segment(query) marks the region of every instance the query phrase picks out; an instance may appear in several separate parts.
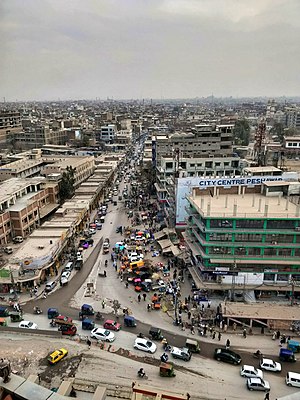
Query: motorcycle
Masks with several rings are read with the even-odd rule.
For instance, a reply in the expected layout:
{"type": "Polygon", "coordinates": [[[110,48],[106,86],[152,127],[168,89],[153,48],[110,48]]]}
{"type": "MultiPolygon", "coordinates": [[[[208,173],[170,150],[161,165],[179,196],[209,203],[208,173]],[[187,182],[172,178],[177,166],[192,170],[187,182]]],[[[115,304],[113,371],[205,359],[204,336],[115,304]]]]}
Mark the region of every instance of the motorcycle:
{"type": "Polygon", "coordinates": [[[34,314],[38,314],[36,315],[42,314],[43,311],[38,307],[34,307],[33,310],[34,314]]]}
{"type": "Polygon", "coordinates": [[[254,353],[253,352],[253,357],[258,359],[263,358],[263,354],[258,350],[254,353]]]}
{"type": "Polygon", "coordinates": [[[138,370],[137,377],[143,379],[148,380],[148,375],[147,377],[146,373],[140,373],[138,370]]]}
{"type": "Polygon", "coordinates": [[[95,316],[95,319],[99,321],[100,321],[104,318],[103,317],[100,312],[97,312],[95,316]]]}

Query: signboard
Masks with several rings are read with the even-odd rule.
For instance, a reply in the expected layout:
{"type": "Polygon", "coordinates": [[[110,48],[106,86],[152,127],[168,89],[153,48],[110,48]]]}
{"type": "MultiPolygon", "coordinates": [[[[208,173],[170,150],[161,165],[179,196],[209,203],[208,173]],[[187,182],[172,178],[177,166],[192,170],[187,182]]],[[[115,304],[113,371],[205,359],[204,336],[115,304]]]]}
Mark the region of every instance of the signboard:
{"type": "Polygon", "coordinates": [[[177,180],[176,197],[176,225],[185,225],[185,218],[187,217],[187,213],[185,209],[188,205],[186,198],[188,196],[192,193],[192,188],[198,188],[203,189],[217,187],[223,187],[228,188],[234,186],[252,186],[259,185],[267,181],[284,181],[284,178],[281,176],[250,176],[246,177],[226,178],[217,178],[215,179],[194,177],[192,178],[180,178],[177,180]]]}

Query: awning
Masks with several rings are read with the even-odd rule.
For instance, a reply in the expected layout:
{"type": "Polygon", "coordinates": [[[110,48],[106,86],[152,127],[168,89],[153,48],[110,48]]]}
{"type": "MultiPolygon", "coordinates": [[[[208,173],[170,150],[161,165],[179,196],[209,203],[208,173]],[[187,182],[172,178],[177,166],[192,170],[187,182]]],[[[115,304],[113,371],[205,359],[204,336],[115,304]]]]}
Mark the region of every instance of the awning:
{"type": "Polygon", "coordinates": [[[170,247],[172,252],[174,256],[178,256],[181,252],[178,248],[178,247],[173,245],[171,246],[170,247]]]}
{"type": "Polygon", "coordinates": [[[162,230],[154,234],[155,241],[156,240],[162,239],[162,238],[167,236],[167,234],[163,231],[165,230],[162,230]]]}
{"type": "Polygon", "coordinates": [[[171,241],[169,239],[165,239],[157,242],[161,248],[163,250],[167,248],[167,247],[171,247],[173,245],[171,241]]]}
{"type": "Polygon", "coordinates": [[[155,186],[156,191],[161,192],[166,192],[166,189],[160,188],[157,183],[154,183],[154,188],[155,186]]]}

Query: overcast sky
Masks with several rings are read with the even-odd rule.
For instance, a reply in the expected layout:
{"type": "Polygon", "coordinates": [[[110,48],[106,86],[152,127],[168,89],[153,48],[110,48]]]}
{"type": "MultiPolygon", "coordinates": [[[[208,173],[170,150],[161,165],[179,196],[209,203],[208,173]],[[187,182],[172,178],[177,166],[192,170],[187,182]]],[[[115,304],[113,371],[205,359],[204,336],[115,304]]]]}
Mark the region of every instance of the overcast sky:
{"type": "Polygon", "coordinates": [[[0,102],[5,97],[7,101],[26,100],[90,99],[111,97],[115,99],[200,97],[212,95],[219,96],[261,96],[300,95],[300,0],[0,0],[0,102]]]}

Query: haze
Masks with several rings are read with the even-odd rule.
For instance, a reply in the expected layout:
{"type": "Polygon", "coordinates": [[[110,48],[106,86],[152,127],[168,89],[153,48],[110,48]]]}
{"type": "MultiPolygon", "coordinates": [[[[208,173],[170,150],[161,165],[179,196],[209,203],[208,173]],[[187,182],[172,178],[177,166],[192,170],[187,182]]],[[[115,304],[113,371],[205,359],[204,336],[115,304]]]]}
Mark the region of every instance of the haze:
{"type": "Polygon", "coordinates": [[[300,4],[298,0],[81,0],[2,0],[0,7],[0,96],[7,101],[110,98],[120,99],[143,98],[187,98],[213,95],[217,96],[297,96],[300,91],[300,76],[299,72],[300,4]]]}

